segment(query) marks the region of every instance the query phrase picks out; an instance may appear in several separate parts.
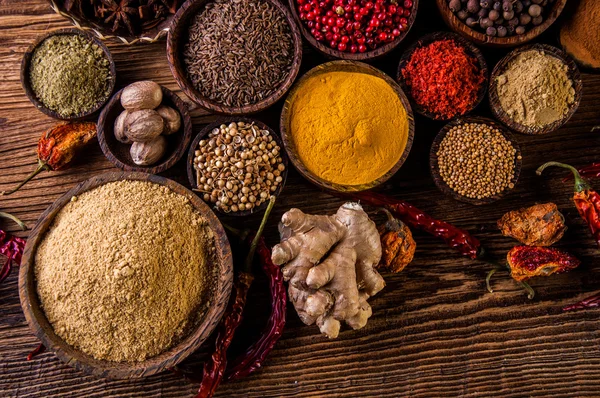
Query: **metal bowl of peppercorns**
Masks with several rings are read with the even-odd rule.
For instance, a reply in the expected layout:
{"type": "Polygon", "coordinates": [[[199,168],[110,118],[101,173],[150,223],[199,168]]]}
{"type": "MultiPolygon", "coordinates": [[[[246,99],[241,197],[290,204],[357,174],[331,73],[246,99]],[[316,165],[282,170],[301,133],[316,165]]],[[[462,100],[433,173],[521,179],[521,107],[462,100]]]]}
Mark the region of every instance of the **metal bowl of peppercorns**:
{"type": "Polygon", "coordinates": [[[479,44],[495,47],[510,47],[520,45],[530,41],[537,37],[554,23],[562,12],[568,0],[436,0],[441,14],[446,24],[453,30],[479,44]]]}

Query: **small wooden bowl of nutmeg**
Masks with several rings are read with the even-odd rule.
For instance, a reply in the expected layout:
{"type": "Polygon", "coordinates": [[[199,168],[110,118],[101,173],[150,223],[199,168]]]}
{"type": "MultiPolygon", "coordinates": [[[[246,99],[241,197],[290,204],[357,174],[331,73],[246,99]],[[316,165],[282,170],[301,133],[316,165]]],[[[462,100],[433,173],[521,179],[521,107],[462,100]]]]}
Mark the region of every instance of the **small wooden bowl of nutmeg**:
{"type": "Polygon", "coordinates": [[[100,115],[98,122],[98,139],[103,153],[114,165],[123,170],[157,174],[170,168],[184,155],[191,139],[192,124],[186,104],[174,93],[152,81],[138,81],[127,86],[115,94],[110,100],[100,115]]]}

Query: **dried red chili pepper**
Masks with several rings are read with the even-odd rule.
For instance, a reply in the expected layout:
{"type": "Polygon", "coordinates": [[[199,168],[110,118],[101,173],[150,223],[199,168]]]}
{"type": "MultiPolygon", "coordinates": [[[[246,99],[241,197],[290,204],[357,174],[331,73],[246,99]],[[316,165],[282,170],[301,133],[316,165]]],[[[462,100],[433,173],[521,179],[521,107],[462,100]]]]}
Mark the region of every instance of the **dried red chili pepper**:
{"type": "Polygon", "coordinates": [[[552,203],[538,204],[529,207],[511,211],[505,214],[498,220],[497,225],[503,235],[511,237],[528,246],[551,246],[562,238],[566,229],[564,217],[553,202],[552,203]]]}
{"type": "Polygon", "coordinates": [[[461,254],[473,259],[477,258],[482,252],[481,244],[478,239],[471,235],[466,231],[446,222],[435,219],[409,203],[381,194],[369,191],[364,191],[355,193],[349,194],[350,197],[373,206],[386,208],[395,216],[410,227],[422,230],[434,236],[442,239],[451,247],[455,249],[461,254]]]}
{"type": "Polygon", "coordinates": [[[26,359],[28,361],[32,360],[34,357],[44,352],[45,352],[46,348],[43,344],[40,343],[36,348],[29,353],[26,359]]]}
{"type": "Polygon", "coordinates": [[[592,308],[599,307],[600,305],[600,294],[596,294],[596,295],[591,296],[579,302],[563,307],[563,311],[568,311],[580,309],[592,308]]]}
{"type": "Polygon", "coordinates": [[[554,166],[568,169],[572,172],[574,180],[574,192],[573,200],[580,215],[587,224],[597,244],[600,245],[600,194],[593,190],[591,188],[587,181],[583,179],[577,170],[573,167],[564,163],[554,162],[547,162],[538,168],[536,172],[539,176],[547,167],[554,166]]]}
{"type": "MultiPolygon", "coordinates": [[[[6,257],[6,260],[0,269],[0,283],[8,277],[11,271],[13,264],[20,264],[26,242],[24,239],[8,234],[5,230],[0,230],[0,255],[6,257]]],[[[18,224],[23,230],[27,229],[26,225],[16,217],[7,213],[0,212],[0,218],[6,218],[11,220],[18,224]]]]}
{"type": "Polygon", "coordinates": [[[67,168],[72,160],[85,145],[97,135],[96,124],[91,122],[70,122],[57,125],[43,133],[38,142],[37,152],[38,162],[38,166],[26,179],[13,189],[2,192],[2,195],[8,195],[15,192],[42,171],[54,171],[67,168]]]}
{"type": "Polygon", "coordinates": [[[416,243],[408,226],[401,221],[397,219],[386,209],[381,209],[386,213],[388,220],[377,228],[380,235],[382,250],[382,257],[380,262],[377,266],[377,270],[385,270],[395,273],[401,272],[413,259],[416,248],[416,243]]]}

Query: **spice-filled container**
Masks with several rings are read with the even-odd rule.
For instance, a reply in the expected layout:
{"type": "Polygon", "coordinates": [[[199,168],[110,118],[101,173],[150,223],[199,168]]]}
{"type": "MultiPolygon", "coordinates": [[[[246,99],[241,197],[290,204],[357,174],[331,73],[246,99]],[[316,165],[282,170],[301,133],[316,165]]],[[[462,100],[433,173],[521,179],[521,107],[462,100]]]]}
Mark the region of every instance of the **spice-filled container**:
{"type": "Polygon", "coordinates": [[[114,89],[116,78],[116,71],[113,59],[107,47],[97,37],[78,29],[59,29],[38,38],[24,54],[21,66],[21,83],[30,101],[41,111],[51,117],[63,120],[80,120],[91,116],[101,109],[108,100],[114,89]]]}
{"type": "Polygon", "coordinates": [[[581,0],[570,5],[565,12],[565,18],[558,35],[559,41],[564,51],[570,56],[584,69],[591,72],[600,73],[600,3],[596,0],[581,0]]]}
{"type": "Polygon", "coordinates": [[[255,113],[270,107],[285,94],[297,76],[302,58],[302,46],[300,32],[289,10],[277,0],[256,0],[238,1],[216,0],[193,0],[185,3],[176,14],[168,34],[167,45],[167,55],[171,71],[178,84],[191,100],[206,109],[217,113],[237,115],[255,113]]]}
{"type": "Polygon", "coordinates": [[[281,139],[270,127],[258,120],[240,117],[230,117],[210,124],[204,127],[192,142],[188,153],[187,166],[188,180],[194,191],[216,211],[224,215],[244,216],[260,212],[266,208],[271,195],[278,196],[284,187],[288,172],[288,161],[281,139]]]}
{"type": "Polygon", "coordinates": [[[480,50],[470,42],[456,34],[447,32],[435,32],[421,38],[404,52],[398,67],[397,80],[408,96],[415,111],[420,114],[434,120],[448,120],[465,115],[477,107],[485,96],[487,88],[488,72],[487,64],[480,50]]]}
{"type": "Polygon", "coordinates": [[[545,134],[556,130],[566,123],[576,111],[580,103],[582,92],[582,83],[579,71],[574,61],[561,50],[552,46],[541,44],[534,44],[514,50],[497,63],[491,75],[489,87],[490,107],[495,117],[511,129],[524,134],[545,134]]]}
{"type": "Polygon", "coordinates": [[[343,192],[354,192],[370,189],[386,181],[393,176],[403,164],[411,149],[414,135],[414,122],[411,107],[400,86],[391,78],[376,68],[360,62],[339,60],[322,64],[310,70],[293,87],[283,107],[280,123],[282,139],[288,155],[296,169],[309,181],[324,189],[343,192]]]}

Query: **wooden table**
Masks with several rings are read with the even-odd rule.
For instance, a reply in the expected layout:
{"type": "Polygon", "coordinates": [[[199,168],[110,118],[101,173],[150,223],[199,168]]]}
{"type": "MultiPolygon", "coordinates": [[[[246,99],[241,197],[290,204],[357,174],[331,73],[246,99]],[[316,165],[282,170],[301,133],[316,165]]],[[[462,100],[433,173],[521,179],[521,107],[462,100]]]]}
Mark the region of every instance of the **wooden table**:
{"type": "MultiPolygon", "coordinates": [[[[317,328],[302,325],[292,307],[288,310],[286,331],[260,372],[244,380],[220,386],[218,397],[415,397],[438,396],[500,397],[541,396],[579,397],[600,395],[600,310],[563,313],[561,307],[584,297],[600,287],[600,268],[598,250],[570,201],[572,187],[559,181],[564,174],[554,171],[544,178],[536,177],[534,171],[543,161],[553,159],[580,165],[599,159],[600,136],[589,129],[600,121],[600,76],[583,74],[584,89],[581,107],[569,123],[557,132],[543,136],[517,136],[523,152],[523,170],[517,187],[508,197],[492,205],[478,207],[462,204],[440,194],[428,173],[428,150],[441,125],[417,117],[415,143],[406,164],[381,190],[407,200],[433,215],[476,233],[490,254],[501,260],[515,242],[499,235],[494,223],[506,211],[544,201],[555,201],[566,216],[570,228],[559,245],[582,258],[582,265],[572,273],[532,281],[538,295],[531,302],[504,272],[496,275],[494,295],[486,292],[484,280],[490,265],[462,258],[437,239],[415,231],[418,248],[415,261],[400,274],[384,275],[388,286],[371,301],[374,313],[366,328],[356,331],[344,330],[338,339],[330,341],[320,335],[317,328]]],[[[17,289],[17,271],[0,288],[0,396],[18,397],[78,396],[83,397],[191,397],[197,387],[168,373],[134,381],[107,381],[82,374],[59,362],[51,352],[43,354],[28,362],[25,356],[39,344],[29,330],[21,311],[17,289]]],[[[13,186],[35,167],[35,145],[42,131],[56,123],[32,107],[19,84],[19,66],[24,49],[41,33],[70,25],[52,12],[44,0],[2,0],[0,12],[0,192],[13,186]]],[[[0,198],[0,210],[11,212],[32,226],[43,210],[68,189],[91,176],[116,169],[105,159],[97,145],[92,145],[84,159],[68,171],[43,174],[13,196],[0,198]]],[[[119,88],[135,80],[152,79],[180,93],[168,69],[164,41],[155,44],[129,47],[111,42],[109,46],[117,64],[119,88]]],[[[319,191],[291,170],[287,185],[272,216],[267,237],[271,243],[276,243],[276,223],[284,211],[295,206],[312,213],[333,213],[342,201],[319,191]]],[[[269,312],[265,279],[261,277],[251,291],[244,324],[232,351],[239,351],[258,334],[269,312]]],[[[444,28],[431,1],[422,1],[417,22],[402,48],[432,27],[444,28]]],[[[402,49],[374,65],[393,75],[402,49]]],[[[197,109],[192,112],[196,131],[214,118],[197,109]]],[[[183,161],[164,175],[186,184],[183,161]]],[[[270,111],[258,117],[276,128],[280,103],[270,111]]],[[[302,73],[324,59],[307,50],[302,73]]],[[[491,66],[507,51],[484,51],[491,66]]],[[[192,366],[202,361],[211,344],[184,364],[192,366]]],[[[486,102],[476,112],[489,115],[486,102]]],[[[258,218],[247,219],[247,225],[256,226],[258,218]]],[[[25,237],[8,223],[2,226],[25,237]]],[[[553,43],[552,31],[543,39],[553,43]]]]}

